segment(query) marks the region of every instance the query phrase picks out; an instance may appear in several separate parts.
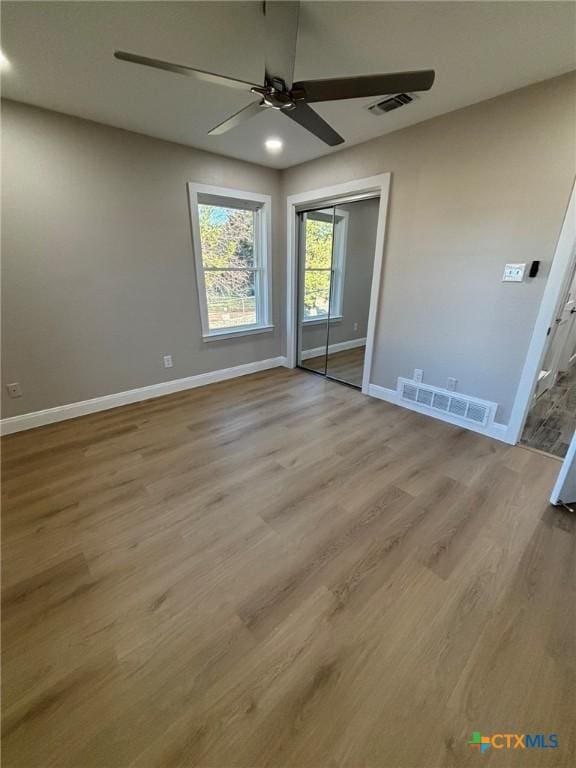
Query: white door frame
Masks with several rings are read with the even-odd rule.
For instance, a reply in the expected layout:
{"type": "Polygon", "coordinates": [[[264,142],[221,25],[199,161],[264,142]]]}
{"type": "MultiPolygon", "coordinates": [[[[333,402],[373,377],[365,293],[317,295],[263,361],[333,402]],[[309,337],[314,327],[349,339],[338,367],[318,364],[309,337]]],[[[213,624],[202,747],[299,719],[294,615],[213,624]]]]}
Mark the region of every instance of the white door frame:
{"type": "Polygon", "coordinates": [[[517,391],[507,431],[506,441],[515,445],[520,439],[530,407],[544,359],[548,338],[548,329],[553,326],[559,309],[559,305],[564,295],[566,281],[571,273],[576,256],[576,182],[574,183],[540,306],[517,391]]]}
{"type": "Polygon", "coordinates": [[[559,473],[550,498],[550,502],[555,505],[565,503],[573,503],[576,499],[574,498],[566,498],[565,494],[568,493],[568,496],[574,496],[574,492],[576,487],[576,481],[573,474],[576,470],[576,431],[573,436],[559,473]]]}
{"type": "Polygon", "coordinates": [[[287,196],[287,301],[286,305],[287,367],[296,368],[297,321],[298,314],[297,301],[297,209],[307,205],[315,206],[320,203],[333,204],[342,204],[360,195],[373,194],[380,197],[374,261],[371,287],[362,388],[362,392],[368,395],[368,390],[372,365],[374,340],[381,281],[391,174],[385,173],[287,196]]]}
{"type": "Polygon", "coordinates": [[[538,397],[546,391],[554,387],[561,372],[567,368],[562,369],[562,364],[565,358],[565,351],[569,341],[573,336],[573,327],[575,319],[576,303],[571,297],[570,300],[564,302],[564,306],[560,307],[555,322],[555,326],[548,337],[548,341],[541,372],[538,376],[534,397],[538,397]]]}

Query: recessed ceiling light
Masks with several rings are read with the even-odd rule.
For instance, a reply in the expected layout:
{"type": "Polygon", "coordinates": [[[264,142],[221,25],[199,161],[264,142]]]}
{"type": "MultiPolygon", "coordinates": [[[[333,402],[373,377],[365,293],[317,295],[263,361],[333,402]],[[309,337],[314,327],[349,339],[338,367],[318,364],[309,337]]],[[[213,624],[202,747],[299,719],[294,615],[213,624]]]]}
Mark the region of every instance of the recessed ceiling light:
{"type": "Polygon", "coordinates": [[[274,153],[280,152],[283,147],[283,143],[280,139],[276,138],[270,138],[265,141],[265,146],[268,151],[274,153]]]}
{"type": "Polygon", "coordinates": [[[4,70],[9,68],[10,67],[10,63],[8,59],[6,57],[0,49],[0,69],[4,70]]]}

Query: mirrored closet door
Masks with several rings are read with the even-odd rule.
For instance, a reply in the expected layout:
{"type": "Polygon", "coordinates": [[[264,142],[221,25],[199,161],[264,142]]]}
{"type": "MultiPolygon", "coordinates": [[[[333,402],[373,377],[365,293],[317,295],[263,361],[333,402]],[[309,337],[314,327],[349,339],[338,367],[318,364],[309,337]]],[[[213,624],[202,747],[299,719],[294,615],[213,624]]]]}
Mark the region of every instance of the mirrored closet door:
{"type": "Polygon", "coordinates": [[[379,198],[368,198],[362,200],[299,212],[298,362],[300,367],[361,389],[378,216],[379,198]]]}
{"type": "Polygon", "coordinates": [[[334,236],[334,208],[326,208],[321,210],[302,212],[299,216],[299,350],[298,362],[300,367],[325,375],[327,366],[328,322],[329,324],[332,277],[332,255],[334,236]]]}

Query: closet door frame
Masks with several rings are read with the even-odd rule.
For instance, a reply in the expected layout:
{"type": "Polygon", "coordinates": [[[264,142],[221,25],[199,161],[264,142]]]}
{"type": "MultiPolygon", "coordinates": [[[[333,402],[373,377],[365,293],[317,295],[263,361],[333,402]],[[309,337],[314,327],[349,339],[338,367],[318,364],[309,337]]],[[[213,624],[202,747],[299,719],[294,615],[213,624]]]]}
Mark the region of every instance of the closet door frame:
{"type": "Polygon", "coordinates": [[[330,207],[372,197],[379,196],[379,209],[374,262],[372,277],[362,387],[362,392],[368,394],[372,368],[374,340],[381,283],[391,173],[385,173],[288,196],[287,201],[287,273],[286,330],[287,338],[286,363],[289,368],[297,367],[297,349],[299,329],[299,318],[298,295],[299,276],[298,241],[299,235],[298,212],[308,208],[330,207]]]}

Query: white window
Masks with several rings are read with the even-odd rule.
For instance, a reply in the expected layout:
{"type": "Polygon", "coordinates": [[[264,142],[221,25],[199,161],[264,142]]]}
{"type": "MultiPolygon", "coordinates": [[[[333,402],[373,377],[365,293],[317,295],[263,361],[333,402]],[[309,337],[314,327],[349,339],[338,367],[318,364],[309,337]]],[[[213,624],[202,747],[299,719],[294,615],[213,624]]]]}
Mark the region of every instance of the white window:
{"type": "Polygon", "coordinates": [[[207,340],[241,334],[262,332],[271,329],[270,228],[270,196],[196,184],[189,184],[190,208],[203,337],[207,340]]]}
{"type": "Polygon", "coordinates": [[[303,237],[304,261],[303,287],[304,285],[303,318],[304,323],[312,323],[326,320],[330,315],[330,319],[341,319],[343,314],[343,295],[348,219],[348,212],[337,209],[326,209],[304,213],[303,237]]]}

